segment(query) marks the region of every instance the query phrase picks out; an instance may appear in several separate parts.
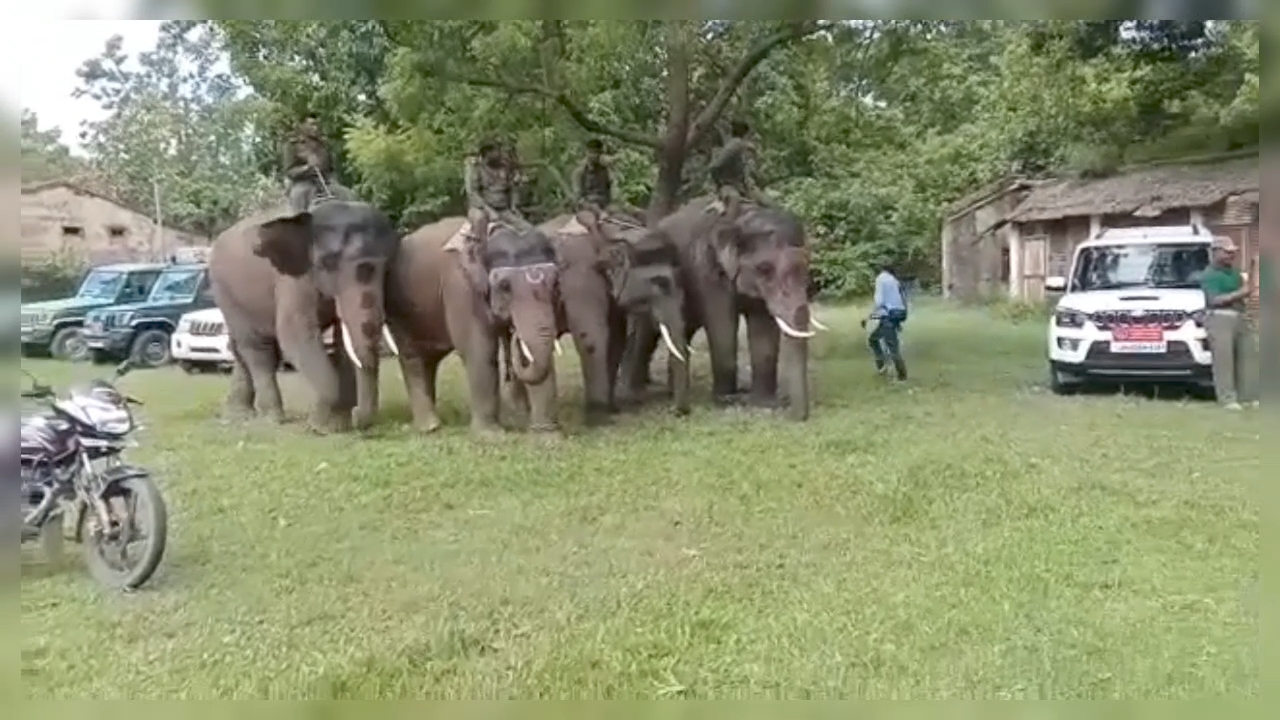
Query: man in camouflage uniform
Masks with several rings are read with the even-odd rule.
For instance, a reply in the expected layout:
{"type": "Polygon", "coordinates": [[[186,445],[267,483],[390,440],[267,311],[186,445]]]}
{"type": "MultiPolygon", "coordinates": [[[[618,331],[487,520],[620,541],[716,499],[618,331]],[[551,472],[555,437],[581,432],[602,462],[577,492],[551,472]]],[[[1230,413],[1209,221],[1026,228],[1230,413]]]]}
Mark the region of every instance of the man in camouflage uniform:
{"type": "Polygon", "coordinates": [[[523,230],[531,229],[532,225],[525,220],[516,208],[516,194],[518,179],[518,171],[510,151],[497,141],[489,140],[481,143],[478,154],[467,159],[464,172],[468,210],[467,217],[473,229],[482,222],[499,221],[523,230]]]}
{"type": "Polygon", "coordinates": [[[617,216],[627,220],[634,221],[642,215],[639,210],[622,201],[615,201],[613,197],[612,161],[603,155],[604,147],[602,140],[593,138],[586,143],[586,156],[574,171],[572,178],[572,185],[577,205],[590,209],[602,216],[617,216]]]}
{"type": "Polygon", "coordinates": [[[315,201],[328,195],[337,195],[331,157],[317,119],[314,115],[308,115],[287,141],[284,148],[284,170],[288,183],[287,196],[291,211],[297,213],[308,210],[315,201]]]}
{"type": "Polygon", "coordinates": [[[757,150],[750,137],[751,133],[749,125],[745,121],[736,120],[731,123],[731,139],[713,158],[709,166],[710,175],[714,184],[721,214],[736,215],[741,201],[745,199],[762,206],[771,206],[771,200],[756,188],[752,179],[757,150]]]}

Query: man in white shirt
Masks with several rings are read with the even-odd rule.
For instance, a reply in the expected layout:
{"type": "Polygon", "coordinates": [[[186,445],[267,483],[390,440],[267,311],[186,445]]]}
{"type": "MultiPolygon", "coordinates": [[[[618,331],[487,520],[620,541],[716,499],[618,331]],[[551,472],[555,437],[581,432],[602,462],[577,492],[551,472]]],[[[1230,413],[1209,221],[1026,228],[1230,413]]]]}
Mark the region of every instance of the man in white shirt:
{"type": "Polygon", "coordinates": [[[880,262],[881,270],[875,281],[874,304],[870,319],[878,319],[878,324],[868,338],[868,343],[874,355],[877,371],[883,373],[887,370],[886,363],[891,360],[899,381],[905,381],[907,377],[906,365],[901,355],[899,336],[902,323],[907,319],[907,307],[901,285],[888,262],[880,262]]]}

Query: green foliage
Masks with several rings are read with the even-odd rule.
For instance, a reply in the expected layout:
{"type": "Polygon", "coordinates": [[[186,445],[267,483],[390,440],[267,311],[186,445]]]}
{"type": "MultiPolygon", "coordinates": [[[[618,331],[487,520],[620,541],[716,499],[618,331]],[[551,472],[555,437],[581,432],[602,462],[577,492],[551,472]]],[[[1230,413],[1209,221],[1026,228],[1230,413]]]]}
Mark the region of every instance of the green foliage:
{"type": "Polygon", "coordinates": [[[23,183],[32,183],[57,179],[67,179],[86,171],[84,164],[71,154],[69,149],[62,141],[62,130],[56,127],[41,130],[39,126],[39,119],[33,111],[23,107],[21,114],[20,127],[20,170],[23,183]]]}
{"type": "Polygon", "coordinates": [[[165,223],[211,235],[235,222],[266,184],[261,171],[263,148],[258,138],[271,106],[260,97],[246,96],[238,79],[218,66],[221,50],[221,36],[208,28],[188,22],[164,22],[156,49],[138,54],[136,68],[130,67],[119,36],[111,39],[100,56],[87,60],[78,71],[82,83],[75,95],[89,97],[111,113],[105,119],[88,124],[85,143],[96,170],[110,181],[112,193],[138,208],[153,209],[157,190],[165,223]]]}
{"type": "Polygon", "coordinates": [[[85,266],[82,259],[74,255],[58,253],[36,261],[21,263],[21,298],[23,302],[30,302],[67,297],[75,293],[84,274],[85,266]]]}
{"type": "Polygon", "coordinates": [[[856,21],[809,27],[798,39],[771,46],[736,85],[735,69],[763,41],[794,27],[774,21],[350,21],[209,21],[165,24],[167,41],[147,67],[172,68],[176,58],[208,58],[215,48],[226,49],[234,78],[204,65],[176,89],[152,69],[130,77],[108,55],[98,62],[91,85],[118,109],[120,130],[94,147],[99,160],[134,197],[148,192],[157,161],[144,150],[179,132],[171,117],[147,104],[183,97],[187,107],[235,109],[196,115],[198,134],[238,139],[229,169],[215,180],[204,170],[207,148],[182,151],[201,160],[188,167],[167,154],[162,166],[174,167],[175,215],[225,216],[250,186],[256,199],[272,197],[282,133],[305,112],[315,112],[333,143],[341,179],[408,228],[462,211],[462,160],[483,136],[512,138],[529,177],[523,210],[536,220],[568,207],[567,180],[587,137],[604,136],[613,147],[619,197],[640,207],[665,190],[659,168],[678,169],[680,199],[707,192],[705,165],[733,116],[751,121],[761,146],[759,179],[766,190],[805,217],[813,241],[816,279],[826,296],[849,297],[868,292],[874,259],[893,259],[927,285],[939,280],[939,224],[946,205],[1005,173],[1104,175],[1130,163],[1257,146],[1260,121],[1258,23],[1238,21],[856,21]],[[681,105],[675,59],[683,47],[688,59],[687,118],[695,122],[679,158],[658,153],[681,105]],[[223,91],[242,79],[255,93],[249,100],[223,91]]]}

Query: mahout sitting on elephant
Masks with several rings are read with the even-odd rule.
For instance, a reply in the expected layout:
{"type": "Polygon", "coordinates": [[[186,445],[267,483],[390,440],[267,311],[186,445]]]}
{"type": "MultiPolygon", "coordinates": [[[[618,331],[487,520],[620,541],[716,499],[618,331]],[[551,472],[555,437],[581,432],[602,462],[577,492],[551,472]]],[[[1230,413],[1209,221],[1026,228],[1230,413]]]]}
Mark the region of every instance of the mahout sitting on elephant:
{"type": "Polygon", "coordinates": [[[614,390],[626,340],[628,319],[632,314],[649,318],[663,331],[674,368],[675,408],[678,413],[688,412],[688,354],[684,342],[683,291],[676,279],[676,251],[664,235],[654,234],[641,226],[589,209],[543,222],[540,228],[552,236],[560,273],[560,305],[558,309],[558,332],[571,334],[582,365],[587,423],[600,423],[617,408],[614,390]]]}
{"type": "MultiPolygon", "coordinates": [[[[723,402],[737,397],[737,354],[739,317],[746,317],[751,363],[750,402],[771,407],[783,400],[792,419],[805,420],[809,416],[808,341],[815,333],[808,328],[827,329],[811,317],[809,302],[809,252],[802,223],[793,213],[775,206],[764,207],[744,200],[728,210],[708,197],[691,201],[653,227],[678,249],[679,273],[685,296],[686,344],[699,329],[705,329],[711,357],[714,397],[723,402]],[[779,393],[779,366],[784,380],[779,393]]],[[[652,323],[633,323],[624,359],[623,381],[642,388],[646,382],[649,358],[656,347],[658,332],[652,323]]]]}
{"type": "Polygon", "coordinates": [[[415,425],[427,433],[441,426],[436,407],[436,376],[439,363],[455,349],[465,365],[470,399],[472,431],[483,437],[499,432],[499,348],[507,344],[515,349],[511,363],[514,378],[530,405],[529,429],[554,433],[558,428],[554,358],[557,333],[556,311],[560,289],[559,269],[551,239],[535,228],[519,227],[478,216],[475,228],[465,218],[449,218],[424,226],[404,238],[389,280],[387,302],[388,323],[395,338],[415,425]]]}
{"type": "Polygon", "coordinates": [[[252,415],[256,399],[262,413],[276,420],[283,420],[283,405],[276,377],[282,356],[302,374],[317,396],[309,421],[314,430],[329,431],[368,426],[378,411],[379,342],[386,336],[384,326],[384,287],[387,271],[401,240],[387,216],[367,202],[330,200],[292,214],[281,208],[247,217],[218,236],[213,243],[209,263],[215,299],[224,316],[235,361],[225,409],[229,417],[252,415]],[[322,334],[331,326],[344,351],[331,358],[322,341],[322,334]]]}

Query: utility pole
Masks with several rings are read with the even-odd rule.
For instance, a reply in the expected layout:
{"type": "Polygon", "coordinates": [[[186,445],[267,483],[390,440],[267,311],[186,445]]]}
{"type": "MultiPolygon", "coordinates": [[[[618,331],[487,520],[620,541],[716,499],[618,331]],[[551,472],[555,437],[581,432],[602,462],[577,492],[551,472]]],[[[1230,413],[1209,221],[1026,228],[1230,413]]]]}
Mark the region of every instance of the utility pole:
{"type": "Polygon", "coordinates": [[[163,218],[161,201],[160,188],[157,176],[153,173],[153,192],[155,215],[155,226],[154,233],[159,242],[153,244],[153,249],[157,244],[161,251],[161,258],[168,258],[168,251],[167,244],[163,229],[163,218]]]}

